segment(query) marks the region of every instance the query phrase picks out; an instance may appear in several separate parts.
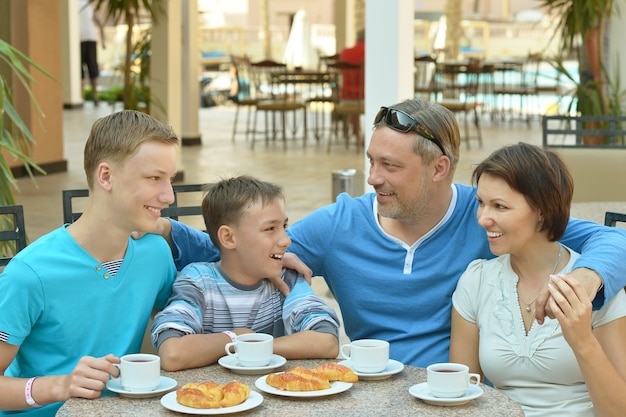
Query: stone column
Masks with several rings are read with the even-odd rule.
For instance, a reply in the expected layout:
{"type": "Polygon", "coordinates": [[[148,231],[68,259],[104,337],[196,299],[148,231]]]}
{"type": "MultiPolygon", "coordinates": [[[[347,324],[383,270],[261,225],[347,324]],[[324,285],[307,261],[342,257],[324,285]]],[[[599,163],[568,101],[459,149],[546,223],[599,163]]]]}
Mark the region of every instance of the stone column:
{"type": "Polygon", "coordinates": [[[182,131],[180,132],[183,145],[199,145],[202,143],[199,128],[199,98],[200,94],[199,81],[199,56],[198,11],[197,0],[183,0],[182,21],[181,20],[182,34],[182,89],[183,93],[182,102],[182,131]]]}
{"type": "MultiPolygon", "coordinates": [[[[28,93],[14,77],[13,84],[13,92],[16,109],[35,139],[32,156],[36,163],[48,173],[67,171],[67,162],[64,158],[63,143],[62,86],[61,59],[61,22],[59,2],[43,0],[9,0],[9,14],[0,19],[5,28],[9,27],[9,42],[52,75],[56,80],[51,79],[32,67],[28,69],[36,81],[28,84],[45,117],[40,116],[39,112],[28,93]]],[[[16,176],[23,176],[27,174],[22,166],[15,163],[12,166],[16,176]]]]}
{"type": "MultiPolygon", "coordinates": [[[[151,95],[155,101],[151,106],[151,112],[153,116],[162,122],[171,125],[177,134],[182,138],[182,93],[183,89],[182,58],[182,38],[181,34],[182,8],[182,0],[169,0],[164,2],[165,14],[152,26],[152,52],[150,70],[150,83],[151,95]]],[[[181,153],[179,151],[177,164],[179,169],[176,180],[184,180],[184,174],[181,153]]]]}

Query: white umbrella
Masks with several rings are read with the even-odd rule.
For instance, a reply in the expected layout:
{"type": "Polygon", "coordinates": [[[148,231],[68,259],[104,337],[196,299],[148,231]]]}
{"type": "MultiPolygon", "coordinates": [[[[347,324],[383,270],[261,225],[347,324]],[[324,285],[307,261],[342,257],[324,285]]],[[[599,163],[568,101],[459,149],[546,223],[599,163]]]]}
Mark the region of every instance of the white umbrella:
{"type": "Polygon", "coordinates": [[[291,67],[313,68],[316,64],[316,53],[311,43],[311,31],[309,19],[305,11],[300,10],[295,14],[282,62],[291,67]]]}

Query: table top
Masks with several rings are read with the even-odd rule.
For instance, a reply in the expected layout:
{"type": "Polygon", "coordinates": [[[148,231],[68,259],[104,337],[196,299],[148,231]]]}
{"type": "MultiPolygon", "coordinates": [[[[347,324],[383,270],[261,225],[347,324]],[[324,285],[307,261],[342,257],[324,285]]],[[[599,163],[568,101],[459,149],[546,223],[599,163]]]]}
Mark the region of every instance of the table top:
{"type": "MultiPolygon", "coordinates": [[[[162,372],[162,375],[175,379],[180,387],[188,382],[214,381],[220,383],[238,380],[249,385],[251,389],[264,396],[262,403],[254,408],[236,415],[276,416],[358,416],[369,415],[398,417],[409,415],[432,416],[454,416],[458,417],[473,416],[505,415],[509,417],[524,416],[521,407],[502,393],[490,387],[481,384],[483,395],[463,405],[451,406],[440,406],[427,404],[409,393],[409,388],[426,381],[426,369],[406,365],[401,372],[381,380],[367,380],[361,379],[346,391],[328,396],[308,398],[288,397],[265,393],[255,386],[255,381],[266,373],[258,375],[244,375],[236,373],[219,365],[205,367],[177,372],[162,372]]],[[[165,408],[159,401],[164,394],[144,399],[123,398],[105,391],[102,398],[96,400],[70,399],[60,408],[57,417],[108,416],[166,416],[181,415],[165,408]]],[[[266,372],[279,372],[298,366],[312,368],[330,360],[289,360],[286,364],[276,370],[266,372]]]]}

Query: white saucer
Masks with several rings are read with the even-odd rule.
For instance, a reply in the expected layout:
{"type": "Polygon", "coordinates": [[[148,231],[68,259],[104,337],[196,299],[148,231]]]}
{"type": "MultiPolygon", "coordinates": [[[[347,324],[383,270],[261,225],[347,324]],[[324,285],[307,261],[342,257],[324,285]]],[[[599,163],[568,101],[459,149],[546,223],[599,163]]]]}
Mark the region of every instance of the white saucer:
{"type": "Polygon", "coordinates": [[[390,359],[387,365],[383,371],[376,373],[365,373],[357,371],[351,366],[351,360],[345,360],[338,363],[348,367],[359,377],[359,380],[379,380],[388,378],[395,374],[401,372],[404,368],[404,364],[398,361],[390,359]]]}
{"type": "Polygon", "coordinates": [[[185,406],[178,403],[176,399],[176,393],[172,392],[167,394],[161,398],[161,402],[162,406],[172,411],[180,413],[200,415],[219,415],[242,412],[243,411],[249,410],[258,406],[263,402],[263,396],[255,391],[251,390],[248,399],[242,403],[231,407],[226,407],[211,409],[199,409],[185,406]]]}
{"type": "Polygon", "coordinates": [[[483,395],[483,390],[479,386],[471,385],[463,396],[454,398],[441,398],[433,396],[428,387],[426,382],[409,387],[409,393],[413,396],[420,399],[425,402],[432,405],[447,406],[455,406],[464,404],[483,395]]]}
{"type": "Polygon", "coordinates": [[[228,355],[222,357],[218,360],[218,364],[239,374],[250,375],[260,374],[264,374],[270,371],[280,367],[284,365],[287,360],[283,357],[279,355],[274,354],[268,365],[260,367],[245,367],[239,364],[237,358],[232,356],[228,355]]]}
{"type": "Polygon", "coordinates": [[[119,378],[109,380],[106,385],[106,388],[111,391],[116,393],[122,397],[133,398],[147,398],[155,396],[174,389],[177,385],[177,381],[169,377],[161,376],[160,378],[160,382],[156,389],[149,391],[126,391],[121,385],[119,378]]]}

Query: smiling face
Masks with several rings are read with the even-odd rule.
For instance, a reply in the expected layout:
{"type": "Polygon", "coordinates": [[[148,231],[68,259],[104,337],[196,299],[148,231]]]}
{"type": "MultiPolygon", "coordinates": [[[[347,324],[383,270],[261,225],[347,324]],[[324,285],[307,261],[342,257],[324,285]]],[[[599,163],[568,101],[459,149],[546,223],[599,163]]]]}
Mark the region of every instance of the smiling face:
{"type": "Polygon", "coordinates": [[[429,202],[432,183],[433,168],[432,164],[424,164],[422,158],[413,151],[413,144],[416,133],[401,133],[384,126],[374,129],[367,153],[370,163],[370,171],[367,183],[375,188],[378,207],[378,212],[380,216],[386,217],[409,223],[417,223],[430,212],[429,202]]]}
{"type": "Polygon", "coordinates": [[[163,208],[174,202],[174,197],[171,182],[176,173],[176,145],[153,141],[146,141],[139,146],[134,154],[121,163],[101,163],[99,169],[106,169],[110,170],[108,186],[110,191],[109,196],[113,205],[114,218],[121,228],[131,231],[153,231],[163,208]]]}
{"type": "Polygon", "coordinates": [[[500,177],[483,172],[478,182],[478,187],[476,196],[479,202],[479,207],[477,213],[479,224],[486,230],[491,251],[494,255],[499,256],[505,254],[515,254],[527,247],[532,247],[537,242],[546,240],[545,232],[539,232],[541,216],[538,211],[530,206],[523,194],[513,189],[500,177]]]}
{"type": "MultiPolygon", "coordinates": [[[[227,228],[227,234],[231,242],[223,243],[226,253],[222,252],[223,258],[222,267],[231,278],[243,284],[252,285],[264,278],[276,277],[280,276],[283,265],[282,258],[291,241],[286,232],[288,221],[285,210],[283,198],[275,198],[270,200],[264,205],[260,199],[249,205],[236,225],[223,226],[219,229],[227,228]]],[[[220,231],[220,237],[224,233],[220,231]]]]}

